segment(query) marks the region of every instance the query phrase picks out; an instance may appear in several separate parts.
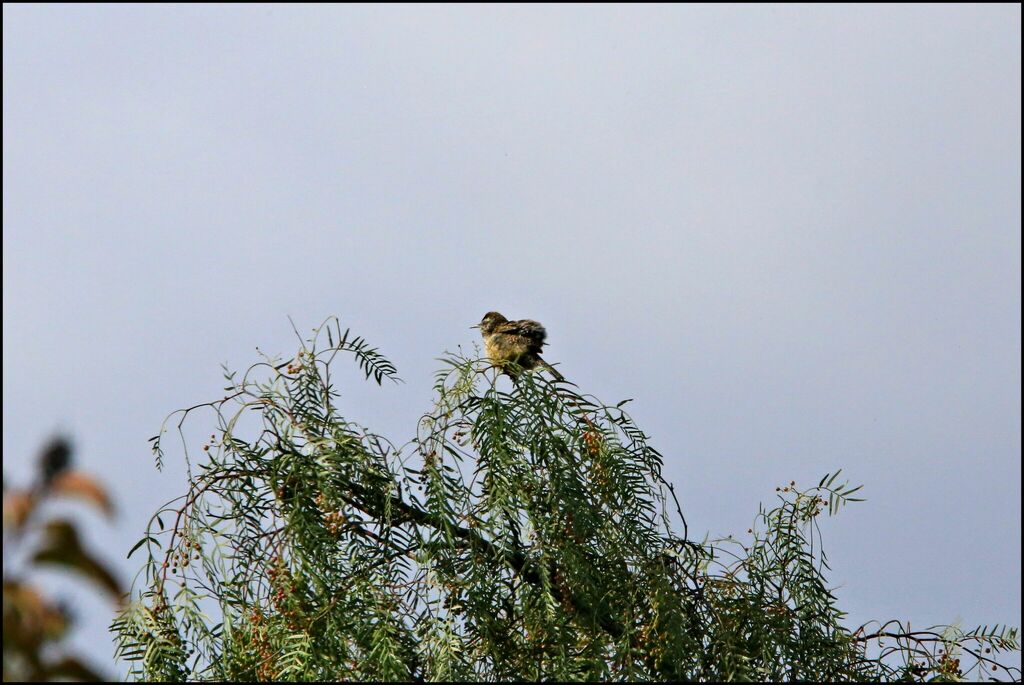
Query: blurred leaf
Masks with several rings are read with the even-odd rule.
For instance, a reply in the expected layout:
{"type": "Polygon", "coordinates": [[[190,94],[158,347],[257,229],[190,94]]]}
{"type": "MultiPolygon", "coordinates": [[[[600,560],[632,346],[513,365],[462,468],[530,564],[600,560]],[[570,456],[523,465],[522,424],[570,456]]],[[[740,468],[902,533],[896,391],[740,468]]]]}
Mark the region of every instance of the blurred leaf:
{"type": "Polygon", "coordinates": [[[31,493],[23,491],[11,491],[4,494],[3,501],[3,524],[4,528],[10,527],[14,529],[18,529],[23,525],[34,508],[36,501],[35,497],[31,493]]]}
{"type": "Polygon", "coordinates": [[[109,570],[85,551],[81,545],[77,531],[71,523],[65,520],[55,520],[48,523],[45,528],[45,535],[42,545],[32,558],[36,563],[56,565],[76,572],[99,585],[110,593],[116,599],[120,600],[123,592],[119,583],[109,570]]]}
{"type": "Polygon", "coordinates": [[[55,565],[77,573],[114,596],[120,604],[123,600],[120,584],[110,571],[83,548],[76,527],[67,520],[47,520],[34,514],[39,503],[50,496],[78,498],[96,507],[109,517],[115,512],[107,491],[94,478],[69,469],[72,462],[72,446],[68,440],[59,437],[50,441],[39,453],[37,461],[38,474],[31,488],[20,490],[4,490],[4,515],[5,545],[22,548],[10,555],[18,562],[9,569],[5,562],[3,592],[4,681],[104,681],[103,676],[81,660],[67,654],[62,644],[74,620],[68,607],[47,597],[40,587],[37,572],[41,564],[55,565]],[[35,546],[35,551],[23,549],[26,544],[35,546]],[[19,572],[28,574],[27,578],[18,577],[19,572]]]}
{"type": "Polygon", "coordinates": [[[79,471],[67,471],[56,477],[51,484],[50,492],[55,495],[77,497],[95,505],[109,517],[113,517],[114,511],[112,502],[105,489],[93,478],[79,471]]]}
{"type": "Polygon", "coordinates": [[[105,682],[106,678],[102,676],[80,661],[72,657],[67,657],[55,663],[44,668],[44,672],[45,677],[50,680],[70,680],[86,682],[105,682]]]}
{"type": "Polygon", "coordinates": [[[67,617],[56,607],[46,602],[40,593],[33,587],[16,580],[5,580],[3,584],[3,629],[5,648],[9,642],[23,649],[37,650],[44,641],[57,639],[62,636],[68,625],[67,617]]]}

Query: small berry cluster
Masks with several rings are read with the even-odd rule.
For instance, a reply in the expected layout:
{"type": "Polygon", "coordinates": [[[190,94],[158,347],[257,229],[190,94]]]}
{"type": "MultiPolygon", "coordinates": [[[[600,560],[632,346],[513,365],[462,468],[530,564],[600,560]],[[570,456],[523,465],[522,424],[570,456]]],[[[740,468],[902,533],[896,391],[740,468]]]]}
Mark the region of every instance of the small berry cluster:
{"type": "Polygon", "coordinates": [[[166,570],[169,566],[173,574],[177,574],[179,567],[183,569],[189,566],[192,561],[198,561],[200,558],[201,544],[196,540],[183,536],[180,546],[170,556],[170,560],[165,560],[161,566],[166,570]]]}
{"type": "Polygon", "coordinates": [[[573,597],[571,588],[561,569],[556,569],[553,576],[554,583],[558,589],[560,602],[564,611],[569,614],[575,613],[576,609],[571,598],[573,597]]]}
{"type": "Polygon", "coordinates": [[[274,666],[274,653],[267,638],[267,631],[263,614],[259,609],[253,609],[249,616],[249,636],[255,647],[254,653],[257,660],[256,669],[257,679],[261,681],[271,681],[276,680],[276,670],[274,666]]]}
{"type": "Polygon", "coordinates": [[[424,460],[424,470],[430,469],[436,466],[437,459],[437,455],[436,451],[431,451],[425,455],[424,460]]]}
{"type": "Polygon", "coordinates": [[[952,658],[948,653],[941,653],[938,666],[939,672],[941,675],[958,679],[964,675],[960,669],[960,658],[952,658]]]}
{"type": "Polygon", "coordinates": [[[600,452],[603,442],[602,436],[598,431],[592,430],[586,430],[583,435],[583,439],[586,447],[591,457],[597,456],[600,452]]]}
{"type": "Polygon", "coordinates": [[[315,499],[316,504],[320,510],[324,526],[332,535],[337,536],[343,531],[347,521],[346,515],[341,510],[331,510],[327,501],[323,493],[319,493],[315,499]]]}
{"type": "Polygon", "coordinates": [[[607,468],[601,461],[595,462],[595,463],[591,472],[591,478],[600,490],[606,490],[610,484],[610,480],[607,468]]]}
{"type": "Polygon", "coordinates": [[[294,607],[294,602],[290,601],[297,589],[290,571],[284,564],[279,557],[275,557],[272,561],[267,573],[273,590],[272,601],[275,608],[286,621],[288,626],[292,630],[299,630],[302,613],[294,607]]]}

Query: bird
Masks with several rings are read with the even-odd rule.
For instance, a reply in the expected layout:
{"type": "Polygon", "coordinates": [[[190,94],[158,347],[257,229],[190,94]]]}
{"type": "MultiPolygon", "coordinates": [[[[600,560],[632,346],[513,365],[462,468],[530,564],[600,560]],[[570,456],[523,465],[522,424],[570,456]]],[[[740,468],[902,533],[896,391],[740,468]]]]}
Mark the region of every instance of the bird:
{"type": "Polygon", "coordinates": [[[559,381],[565,381],[564,377],[540,356],[546,337],[546,330],[539,322],[527,319],[517,320],[509,320],[495,310],[485,314],[480,323],[470,328],[479,328],[484,341],[485,352],[493,364],[504,367],[504,371],[515,381],[519,371],[509,368],[508,364],[516,364],[520,369],[529,370],[541,366],[546,369],[559,381]]]}

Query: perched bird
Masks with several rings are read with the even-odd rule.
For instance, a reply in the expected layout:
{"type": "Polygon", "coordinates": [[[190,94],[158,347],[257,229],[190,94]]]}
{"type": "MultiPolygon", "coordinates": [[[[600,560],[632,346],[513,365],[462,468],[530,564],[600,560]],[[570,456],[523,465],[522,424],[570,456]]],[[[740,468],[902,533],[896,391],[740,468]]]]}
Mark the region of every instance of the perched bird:
{"type": "Polygon", "coordinates": [[[496,365],[505,367],[505,372],[515,380],[517,374],[506,366],[512,362],[523,369],[533,369],[539,365],[545,368],[560,382],[566,379],[540,356],[546,337],[546,330],[539,322],[527,319],[510,321],[500,313],[492,311],[486,314],[479,325],[472,327],[481,329],[486,355],[496,365]]]}

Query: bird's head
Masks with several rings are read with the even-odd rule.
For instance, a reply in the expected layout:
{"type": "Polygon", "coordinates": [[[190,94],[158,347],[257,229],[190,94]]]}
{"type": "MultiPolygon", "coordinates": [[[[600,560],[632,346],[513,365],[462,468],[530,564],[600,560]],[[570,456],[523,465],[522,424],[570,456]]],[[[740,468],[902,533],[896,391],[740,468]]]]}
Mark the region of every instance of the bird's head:
{"type": "Polygon", "coordinates": [[[471,327],[473,328],[479,328],[484,335],[487,335],[491,333],[496,329],[498,325],[507,321],[506,317],[499,313],[494,311],[491,311],[484,315],[479,325],[471,327]]]}

